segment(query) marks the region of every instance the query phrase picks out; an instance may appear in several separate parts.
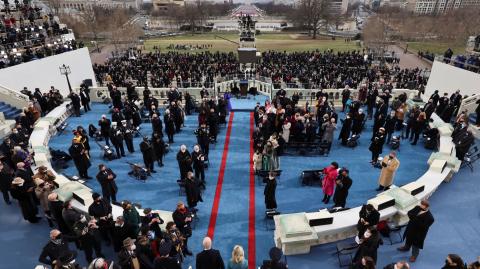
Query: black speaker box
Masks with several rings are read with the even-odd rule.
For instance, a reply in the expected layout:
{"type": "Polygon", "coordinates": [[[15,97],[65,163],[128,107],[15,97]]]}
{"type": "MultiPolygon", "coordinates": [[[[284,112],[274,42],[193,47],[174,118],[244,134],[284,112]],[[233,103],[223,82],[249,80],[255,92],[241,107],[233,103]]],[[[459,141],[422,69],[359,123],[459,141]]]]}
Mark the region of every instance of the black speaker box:
{"type": "Polygon", "coordinates": [[[391,207],[395,205],[395,200],[396,199],[392,198],[391,199],[383,203],[378,205],[378,211],[391,207]]]}
{"type": "Polygon", "coordinates": [[[328,218],[311,219],[309,220],[309,224],[311,227],[324,225],[328,225],[333,223],[333,217],[326,217],[328,218]]]}

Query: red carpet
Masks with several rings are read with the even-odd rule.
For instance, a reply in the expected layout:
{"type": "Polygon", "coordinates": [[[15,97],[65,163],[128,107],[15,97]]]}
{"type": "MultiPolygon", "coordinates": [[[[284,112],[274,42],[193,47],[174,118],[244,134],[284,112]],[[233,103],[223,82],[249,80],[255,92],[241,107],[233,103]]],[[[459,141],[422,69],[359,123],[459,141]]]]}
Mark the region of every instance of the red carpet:
{"type": "Polygon", "coordinates": [[[253,160],[254,148],[253,150],[254,142],[253,138],[254,124],[254,114],[253,111],[250,115],[250,157],[249,164],[250,170],[249,193],[249,216],[248,245],[248,267],[251,269],[256,269],[256,252],[255,229],[255,176],[254,171],[253,160]]]}
{"type": "Polygon", "coordinates": [[[217,183],[214,199],[211,212],[207,235],[209,237],[213,240],[214,236],[215,227],[217,218],[223,183],[226,164],[227,160],[229,145],[233,119],[234,115],[234,112],[230,112],[224,147],[222,157],[217,183]]]}

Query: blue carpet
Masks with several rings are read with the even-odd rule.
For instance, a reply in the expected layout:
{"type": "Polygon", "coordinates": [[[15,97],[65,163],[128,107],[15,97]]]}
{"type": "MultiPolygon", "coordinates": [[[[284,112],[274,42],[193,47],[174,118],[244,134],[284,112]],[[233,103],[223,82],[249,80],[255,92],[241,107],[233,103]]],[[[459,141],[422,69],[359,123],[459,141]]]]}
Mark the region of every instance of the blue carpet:
{"type": "Polygon", "coordinates": [[[256,104],[258,101],[261,105],[265,105],[265,101],[269,99],[269,97],[262,95],[252,96],[254,95],[248,95],[246,99],[242,99],[232,98],[230,100],[231,109],[234,111],[253,111],[254,108],[256,104]]]}
{"type": "MultiPolygon", "coordinates": [[[[477,243],[480,233],[478,193],[480,189],[477,181],[480,163],[476,163],[474,173],[462,169],[449,184],[443,184],[431,199],[432,211],[436,219],[427,238],[425,247],[414,268],[440,268],[447,253],[458,253],[469,262],[478,255],[477,243]]],[[[348,207],[358,206],[376,194],[377,181],[380,170],[373,168],[369,165],[370,155],[368,148],[372,122],[369,121],[356,149],[343,148],[336,140],[329,157],[309,157],[281,156],[281,168],[283,172],[277,191],[278,209],[283,213],[318,210],[325,205],[321,202],[323,195],[319,187],[302,187],[299,183],[300,172],[305,169],[321,168],[334,161],[350,169],[353,183],[347,202],[348,207]]],[[[214,237],[214,247],[220,250],[225,260],[229,259],[233,246],[240,243],[248,253],[249,151],[249,124],[250,114],[246,112],[235,112],[223,185],[214,237]]],[[[155,167],[158,173],[144,183],[138,182],[127,175],[129,168],[125,160],[142,163],[141,154],[137,148],[141,138],[136,138],[134,142],[137,152],[119,160],[106,163],[118,174],[119,200],[126,199],[141,203],[143,207],[173,210],[177,201],[185,198],[178,196],[178,188],[175,182],[179,175],[175,154],[181,144],[186,144],[190,150],[196,141],[193,131],[196,127],[197,116],[188,116],[182,132],[175,136],[175,141],[165,159],[165,166],[161,168],[155,167]]],[[[0,221],[0,237],[5,244],[1,255],[3,268],[32,268],[42,247],[48,239],[48,228],[44,220],[41,224],[33,225],[24,222],[16,205],[6,206],[0,202],[1,217],[0,221]]],[[[207,189],[203,194],[204,202],[198,205],[200,220],[189,242],[190,248],[195,254],[202,250],[201,240],[207,231],[225,139],[225,128],[222,128],[216,145],[211,148],[209,168],[206,173],[207,189]]],[[[431,152],[424,149],[422,143],[412,147],[407,141],[403,141],[398,156],[402,164],[396,175],[395,184],[402,185],[415,179],[424,173],[427,168],[426,161],[431,152]]],[[[287,257],[290,268],[338,268],[338,262],[334,254],[336,244],[327,244],[313,248],[310,254],[287,257]]],[[[256,185],[256,260],[257,264],[268,257],[268,249],[274,245],[272,230],[266,230],[264,220],[263,186],[256,185]]],[[[87,128],[88,123],[96,123],[101,114],[107,113],[107,106],[94,103],[92,111],[79,118],[72,117],[68,120],[70,130],[80,124],[87,128]]],[[[383,266],[396,260],[408,258],[407,254],[394,250],[399,245],[389,246],[385,245],[379,248],[379,265],[383,266]]],[[[72,137],[69,133],[53,137],[49,143],[52,148],[66,150],[72,137]]],[[[93,164],[88,173],[95,176],[102,151],[91,141],[93,164]]],[[[86,184],[97,191],[101,189],[94,178],[86,184]]],[[[142,124],[142,133],[151,134],[151,124],[142,124]]],[[[194,265],[194,258],[188,256],[182,268],[194,265]]],[[[63,172],[69,175],[77,174],[73,164],[63,172]]],[[[107,255],[112,258],[114,253],[106,251],[107,255]]],[[[250,100],[249,108],[256,103],[250,100]]],[[[79,260],[84,263],[82,253],[79,260]]],[[[383,152],[388,153],[388,145],[383,152]]]]}

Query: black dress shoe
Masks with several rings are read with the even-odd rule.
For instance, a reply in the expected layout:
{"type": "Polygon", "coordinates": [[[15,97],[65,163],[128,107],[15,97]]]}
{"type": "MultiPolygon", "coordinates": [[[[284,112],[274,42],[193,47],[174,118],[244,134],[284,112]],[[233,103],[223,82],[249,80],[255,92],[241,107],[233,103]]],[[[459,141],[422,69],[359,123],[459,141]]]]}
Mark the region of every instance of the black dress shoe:
{"type": "Polygon", "coordinates": [[[86,176],[85,179],[92,179],[92,177],[88,176],[86,176]]]}
{"type": "Polygon", "coordinates": [[[382,187],[380,187],[375,190],[377,191],[381,191],[385,189],[382,187]]]}
{"type": "Polygon", "coordinates": [[[152,173],[156,173],[156,171],[155,170],[151,170],[152,173]]]}
{"type": "Polygon", "coordinates": [[[188,250],[185,250],[185,254],[189,256],[192,256],[193,254],[190,250],[186,249],[188,250]]]}

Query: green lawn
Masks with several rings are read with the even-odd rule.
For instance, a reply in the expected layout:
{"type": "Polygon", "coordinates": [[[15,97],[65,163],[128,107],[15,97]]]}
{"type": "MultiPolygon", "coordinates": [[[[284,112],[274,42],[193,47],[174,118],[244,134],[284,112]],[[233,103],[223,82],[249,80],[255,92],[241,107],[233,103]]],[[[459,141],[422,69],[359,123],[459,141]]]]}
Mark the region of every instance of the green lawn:
{"type": "Polygon", "coordinates": [[[457,44],[454,42],[450,43],[434,42],[407,42],[409,50],[417,52],[420,51],[426,52],[427,51],[431,53],[439,54],[443,55],[444,52],[449,48],[453,49],[454,54],[464,54],[466,45],[464,44],[457,44]]]}
{"type": "MultiPolygon", "coordinates": [[[[290,52],[295,51],[309,51],[317,49],[322,50],[331,49],[335,51],[344,51],[357,49],[361,48],[354,42],[344,42],[344,39],[330,40],[332,39],[321,39],[313,40],[306,37],[295,34],[281,33],[273,34],[259,34],[257,40],[256,45],[259,51],[273,50],[286,51],[290,52]]],[[[221,33],[205,33],[207,34],[186,35],[171,37],[148,39],[145,42],[145,50],[152,51],[154,46],[159,47],[163,51],[169,51],[166,49],[170,44],[197,45],[208,44],[212,45],[211,51],[217,51],[228,52],[237,50],[237,45],[217,37],[215,35],[237,42],[238,42],[238,35],[230,33],[225,34],[221,33]]],[[[190,52],[199,52],[203,50],[190,50],[190,52]]]]}

